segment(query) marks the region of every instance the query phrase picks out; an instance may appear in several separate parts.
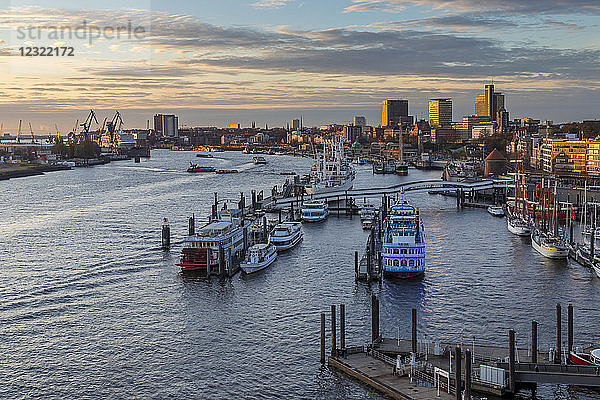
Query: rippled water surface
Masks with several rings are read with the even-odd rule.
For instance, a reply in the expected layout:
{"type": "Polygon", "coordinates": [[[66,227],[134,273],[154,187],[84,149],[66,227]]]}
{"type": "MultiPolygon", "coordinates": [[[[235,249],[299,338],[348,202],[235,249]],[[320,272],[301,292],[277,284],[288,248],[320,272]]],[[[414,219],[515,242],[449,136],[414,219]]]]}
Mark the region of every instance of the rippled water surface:
{"type": "MultiPolygon", "coordinates": [[[[186,174],[188,161],[198,161],[193,153],[158,151],[138,165],[129,160],[93,168],[58,172],[0,183],[0,319],[0,377],[0,398],[145,398],[260,399],[269,398],[378,399],[382,398],[360,385],[319,367],[319,313],[340,302],[347,304],[348,343],[358,345],[369,340],[369,309],[371,292],[380,295],[383,335],[409,337],[408,317],[411,307],[418,307],[421,328],[428,336],[468,342],[505,343],[507,328],[516,328],[518,345],[527,346],[530,319],[539,320],[540,346],[552,346],[555,302],[575,304],[576,344],[598,343],[600,339],[600,280],[582,266],[546,260],[532,250],[528,241],[508,234],[504,219],[493,218],[481,209],[456,210],[455,199],[416,193],[406,198],[421,209],[427,235],[428,269],[424,280],[376,285],[354,284],[353,251],[363,248],[366,238],[358,218],[332,216],[323,224],[304,225],[305,239],[297,248],[281,256],[272,267],[256,276],[206,280],[184,278],[176,267],[189,216],[194,212],[199,220],[208,215],[215,190],[224,199],[238,200],[240,192],[271,188],[286,181],[279,171],[309,172],[311,160],[284,156],[266,156],[270,164],[255,167],[250,154],[222,153],[199,162],[226,169],[240,169],[239,175],[186,174]],[[174,245],[169,253],[160,250],[160,226],[163,216],[171,220],[174,245]]],[[[411,170],[409,177],[373,176],[369,167],[360,167],[355,187],[395,184],[403,180],[436,179],[440,173],[411,170]]],[[[547,399],[600,399],[598,392],[562,387],[543,387],[537,397],[547,399]]]]}

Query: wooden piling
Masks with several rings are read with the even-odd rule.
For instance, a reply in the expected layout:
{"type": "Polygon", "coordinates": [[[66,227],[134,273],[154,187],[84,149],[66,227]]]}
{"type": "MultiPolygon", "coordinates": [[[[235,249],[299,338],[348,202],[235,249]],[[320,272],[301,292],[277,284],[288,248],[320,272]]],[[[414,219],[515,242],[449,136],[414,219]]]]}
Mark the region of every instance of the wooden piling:
{"type": "Polygon", "coordinates": [[[358,279],[359,277],[359,256],[358,251],[355,251],[354,256],[355,274],[355,279],[358,279]]]}
{"type": "Polygon", "coordinates": [[[321,313],[321,331],[320,342],[321,346],[320,350],[320,358],[321,364],[325,364],[325,355],[326,351],[325,346],[325,329],[326,317],[325,313],[321,313]]]}
{"type": "Polygon", "coordinates": [[[188,225],[188,236],[192,236],[195,235],[195,216],[193,213],[192,217],[189,218],[188,225]]]}
{"type": "Polygon", "coordinates": [[[556,364],[561,364],[561,345],[562,347],[561,338],[562,329],[561,314],[561,307],[560,303],[557,303],[556,308],[556,341],[555,345],[556,345],[555,351],[554,362],[556,364]]]}
{"type": "Polygon", "coordinates": [[[573,305],[569,303],[568,308],[568,334],[567,357],[567,364],[570,364],[570,354],[573,350],[574,334],[574,320],[573,305]]]}
{"type": "Polygon", "coordinates": [[[340,309],[340,349],[343,353],[346,347],[345,342],[346,344],[345,331],[345,304],[341,303],[339,307],[340,309]]]}
{"type": "Polygon", "coordinates": [[[464,395],[463,400],[471,400],[472,376],[472,357],[471,350],[467,349],[465,351],[465,384],[464,395]]]}
{"type": "Polygon", "coordinates": [[[331,352],[331,356],[335,357],[336,355],[336,339],[337,341],[336,334],[336,307],[335,305],[331,305],[331,329],[332,333],[331,352]]]}
{"type": "Polygon", "coordinates": [[[416,308],[413,308],[411,312],[411,316],[412,336],[412,352],[416,354],[417,352],[417,312],[416,308]]]}
{"type": "Polygon", "coordinates": [[[515,373],[515,332],[512,328],[509,331],[509,354],[508,389],[510,393],[515,393],[516,386],[515,373]]]}
{"type": "Polygon", "coordinates": [[[161,240],[162,248],[167,250],[170,246],[170,227],[168,223],[168,221],[165,217],[162,227],[161,240]]]}
{"type": "Polygon", "coordinates": [[[267,221],[267,217],[265,216],[263,216],[263,241],[266,243],[268,239],[268,234],[267,221]]]}
{"type": "Polygon", "coordinates": [[[461,350],[460,346],[456,346],[455,349],[454,359],[455,369],[455,376],[456,400],[462,400],[462,373],[461,369],[462,365],[462,359],[461,350]]]}
{"type": "Polygon", "coordinates": [[[537,364],[538,360],[537,361],[538,353],[538,324],[536,320],[532,320],[531,325],[531,361],[533,364],[537,364]]]}

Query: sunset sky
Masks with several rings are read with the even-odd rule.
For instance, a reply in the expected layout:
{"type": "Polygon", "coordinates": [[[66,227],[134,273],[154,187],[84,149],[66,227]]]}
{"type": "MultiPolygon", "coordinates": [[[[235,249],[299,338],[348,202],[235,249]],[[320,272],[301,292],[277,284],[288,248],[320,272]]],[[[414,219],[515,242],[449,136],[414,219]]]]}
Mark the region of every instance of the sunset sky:
{"type": "Polygon", "coordinates": [[[411,114],[427,118],[426,103],[432,97],[453,97],[455,120],[473,112],[473,97],[493,78],[497,90],[504,92],[511,118],[528,116],[557,122],[600,118],[599,82],[600,70],[600,2],[596,0],[346,0],[316,1],[311,0],[141,1],[103,1],[90,8],[74,1],[0,1],[0,103],[0,119],[5,133],[15,131],[19,119],[32,123],[35,133],[54,132],[56,123],[62,133],[68,131],[94,107],[102,120],[116,109],[122,112],[126,128],[142,128],[156,112],[178,113],[181,124],[194,126],[223,125],[231,122],[282,125],[302,114],[308,125],[350,121],[353,115],[366,115],[369,124],[379,125],[382,98],[409,98],[411,114]],[[144,33],[135,38],[58,38],[50,35],[53,27],[80,27],[85,20],[88,26],[111,29],[130,24],[144,33]],[[74,57],[21,57],[19,48],[30,46],[73,46],[74,57]],[[36,35],[21,36],[32,26],[36,35]]]}

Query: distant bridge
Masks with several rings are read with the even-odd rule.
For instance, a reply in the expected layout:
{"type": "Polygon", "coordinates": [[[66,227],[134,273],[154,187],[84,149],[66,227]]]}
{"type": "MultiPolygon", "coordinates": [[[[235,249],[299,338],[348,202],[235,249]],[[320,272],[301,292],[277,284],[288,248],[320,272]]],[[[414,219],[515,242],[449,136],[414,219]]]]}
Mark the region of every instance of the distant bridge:
{"type": "MultiPolygon", "coordinates": [[[[432,192],[440,192],[452,190],[462,189],[466,191],[478,191],[492,189],[505,188],[508,181],[503,179],[490,179],[471,183],[461,182],[453,182],[438,180],[425,180],[405,182],[396,185],[385,187],[365,188],[342,191],[336,191],[311,195],[304,195],[304,199],[333,201],[338,199],[374,197],[380,197],[384,195],[392,195],[403,192],[405,193],[432,192]]],[[[300,196],[280,199],[273,199],[271,205],[276,208],[282,208],[298,201],[300,196]]]]}

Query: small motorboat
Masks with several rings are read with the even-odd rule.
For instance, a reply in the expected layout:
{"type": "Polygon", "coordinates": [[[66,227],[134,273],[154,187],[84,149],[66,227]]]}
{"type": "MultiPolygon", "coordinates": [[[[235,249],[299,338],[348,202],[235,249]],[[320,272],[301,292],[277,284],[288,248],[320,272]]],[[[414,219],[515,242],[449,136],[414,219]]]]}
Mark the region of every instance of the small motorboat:
{"type": "Polygon", "coordinates": [[[586,366],[600,366],[600,349],[594,349],[590,353],[576,352],[570,352],[570,359],[574,364],[586,366]]]}
{"type": "Polygon", "coordinates": [[[277,249],[275,245],[271,243],[261,243],[253,246],[248,249],[247,257],[244,262],[240,263],[240,268],[247,274],[257,272],[270,266],[277,259],[277,249]]]}
{"type": "Polygon", "coordinates": [[[487,208],[487,212],[493,216],[498,217],[504,217],[505,213],[503,208],[500,206],[499,206],[492,205],[487,208]]]}
{"type": "Polygon", "coordinates": [[[221,169],[216,171],[216,174],[226,174],[237,173],[240,171],[233,169],[235,170],[223,170],[221,169]]]}
{"type": "Polygon", "coordinates": [[[253,157],[253,163],[257,165],[262,165],[267,164],[267,162],[265,158],[261,156],[255,156],[257,157],[253,157]]]}
{"type": "Polygon", "coordinates": [[[531,230],[527,223],[518,217],[514,216],[507,218],[507,227],[510,232],[518,236],[530,236],[531,230]]]}
{"type": "Polygon", "coordinates": [[[187,172],[193,173],[210,172],[215,172],[215,167],[199,166],[198,165],[190,162],[190,166],[187,170],[187,172]]]}
{"type": "Polygon", "coordinates": [[[279,175],[285,175],[283,176],[292,175],[297,175],[297,173],[292,171],[284,171],[279,173],[281,174],[279,175]]]}
{"type": "Polygon", "coordinates": [[[197,152],[196,157],[201,158],[213,158],[213,155],[212,155],[208,153],[198,153],[197,152]]]}

